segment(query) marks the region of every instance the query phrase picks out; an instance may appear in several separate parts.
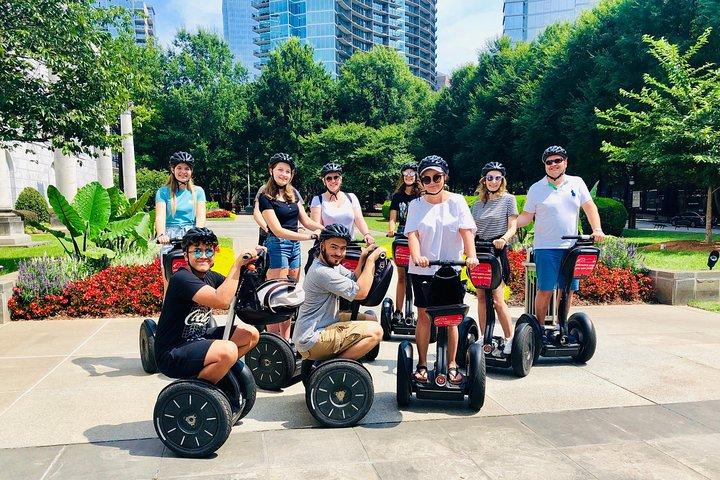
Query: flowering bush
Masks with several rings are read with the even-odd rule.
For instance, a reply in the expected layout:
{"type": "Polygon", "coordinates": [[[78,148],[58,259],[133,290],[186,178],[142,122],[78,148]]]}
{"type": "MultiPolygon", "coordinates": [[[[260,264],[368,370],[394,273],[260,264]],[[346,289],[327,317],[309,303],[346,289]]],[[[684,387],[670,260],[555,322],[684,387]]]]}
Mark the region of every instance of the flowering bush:
{"type": "Polygon", "coordinates": [[[57,315],[66,315],[75,317],[86,316],[105,316],[119,314],[129,314],[146,316],[158,313],[162,304],[162,282],[159,263],[157,259],[152,263],[144,265],[110,267],[92,276],[71,282],[57,294],[40,293],[35,296],[28,295],[20,286],[15,287],[13,296],[8,304],[12,319],[39,319],[57,315]]]}
{"type": "Polygon", "coordinates": [[[30,301],[36,298],[60,294],[69,283],[86,277],[95,272],[92,266],[84,261],[80,261],[70,257],[49,257],[45,255],[41,257],[34,257],[20,260],[18,264],[18,277],[15,292],[26,301],[30,301]]]}
{"type": "Polygon", "coordinates": [[[600,260],[606,267],[624,269],[628,268],[634,273],[646,273],[647,270],[644,264],[645,257],[638,249],[638,244],[629,242],[623,238],[608,236],[604,243],[597,245],[600,249],[600,260]]]}
{"type": "Polygon", "coordinates": [[[230,218],[232,213],[227,210],[222,209],[218,209],[218,210],[211,211],[206,214],[206,218],[230,218]]]}

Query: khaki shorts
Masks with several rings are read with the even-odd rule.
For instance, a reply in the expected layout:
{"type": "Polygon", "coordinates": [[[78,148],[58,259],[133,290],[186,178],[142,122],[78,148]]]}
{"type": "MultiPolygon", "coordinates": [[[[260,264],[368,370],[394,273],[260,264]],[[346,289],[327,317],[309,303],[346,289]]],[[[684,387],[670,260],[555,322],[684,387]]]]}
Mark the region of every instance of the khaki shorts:
{"type": "Polygon", "coordinates": [[[370,322],[376,319],[363,314],[358,314],[358,320],[354,321],[349,321],[349,313],[342,312],[338,322],[323,329],[317,342],[311,349],[305,352],[300,352],[303,359],[316,360],[324,360],[336,357],[343,352],[358,343],[363,339],[371,336],[368,331],[372,324],[370,322]]]}

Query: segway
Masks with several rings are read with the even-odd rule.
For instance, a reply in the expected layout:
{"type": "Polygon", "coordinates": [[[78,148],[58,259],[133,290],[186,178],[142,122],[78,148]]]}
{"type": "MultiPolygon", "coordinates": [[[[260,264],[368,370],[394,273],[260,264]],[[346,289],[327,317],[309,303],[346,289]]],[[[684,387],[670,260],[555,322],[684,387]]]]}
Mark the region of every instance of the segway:
{"type": "MultiPolygon", "coordinates": [[[[475,244],[479,263],[477,267],[469,271],[469,277],[475,288],[484,290],[486,322],[481,344],[487,366],[506,368],[512,368],[514,373],[519,377],[524,377],[530,372],[533,362],[534,331],[527,323],[517,322],[513,336],[512,351],[509,355],[503,353],[504,343],[504,337],[494,335],[496,316],[492,292],[502,283],[502,269],[499,259],[495,256],[493,243],[476,239],[475,244]]],[[[458,350],[456,360],[459,366],[466,367],[468,347],[478,340],[478,326],[476,322],[468,317],[458,326],[459,336],[458,350]]]]}
{"type": "Polygon", "coordinates": [[[448,327],[458,325],[465,321],[475,322],[466,316],[469,307],[463,303],[464,290],[458,273],[452,266],[464,266],[465,262],[455,261],[431,261],[430,265],[437,265],[441,267],[434,275],[428,292],[432,305],[425,310],[431,322],[437,327],[437,344],[436,359],[433,370],[428,368],[427,382],[418,382],[413,374],[413,348],[410,342],[406,340],[399,344],[397,368],[397,403],[399,407],[409,406],[413,391],[418,399],[462,401],[468,396],[469,406],[474,411],[480,410],[484,404],[486,380],[485,357],[479,343],[473,342],[467,349],[467,362],[466,371],[462,381],[458,384],[451,383],[448,378],[449,367],[447,361],[448,327]]]}
{"type": "Polygon", "coordinates": [[[559,303],[558,312],[558,324],[553,328],[547,329],[540,325],[535,314],[525,312],[518,320],[516,325],[525,324],[531,326],[534,332],[533,363],[537,362],[540,356],[547,357],[572,357],[576,362],[585,363],[592,358],[596,350],[597,338],[593,323],[587,315],[581,312],[575,313],[568,318],[568,299],[573,279],[584,280],[590,276],[599,258],[600,250],[593,245],[593,237],[589,235],[577,235],[573,236],[563,236],[562,239],[573,239],[577,240],[574,246],[568,250],[563,259],[561,266],[561,271],[565,278],[565,283],[562,287],[562,297],[559,303]]]}
{"type": "MultiPolygon", "coordinates": [[[[155,356],[155,338],[157,331],[157,323],[151,319],[145,319],[141,324],[139,334],[139,342],[140,356],[143,370],[147,373],[153,374],[158,372],[155,356]]],[[[169,282],[170,277],[178,270],[186,267],[187,263],[184,256],[181,246],[182,238],[175,238],[170,240],[172,248],[167,254],[163,255],[163,270],[166,282],[169,282]]],[[[217,327],[214,318],[210,317],[209,327],[217,327]]]]}
{"type": "MultiPolygon", "coordinates": [[[[238,360],[225,377],[215,384],[195,378],[179,379],[166,386],[160,393],[156,402],[153,415],[153,425],[158,436],[164,445],[180,456],[185,457],[200,458],[209,456],[224,444],[230,433],[232,426],[247,415],[254,405],[256,396],[256,386],[252,375],[242,361],[238,360]]],[[[230,306],[223,337],[225,340],[229,339],[235,316],[235,308],[238,296],[237,292],[230,306]]],[[[243,267],[242,279],[245,272],[252,271],[254,264],[243,267]]],[[[241,279],[238,292],[243,284],[241,279]]]]}
{"type": "MultiPolygon", "coordinates": [[[[344,359],[332,359],[324,361],[303,360],[301,369],[303,382],[306,388],[306,404],[310,412],[317,421],[327,427],[350,427],[362,420],[370,409],[374,400],[374,387],[371,375],[359,361],[344,359]]],[[[387,291],[392,277],[392,263],[382,255],[376,262],[376,271],[373,282],[367,297],[362,302],[352,302],[355,316],[361,304],[378,305],[387,291]]],[[[345,268],[353,267],[352,262],[356,261],[352,256],[345,268]]]]}

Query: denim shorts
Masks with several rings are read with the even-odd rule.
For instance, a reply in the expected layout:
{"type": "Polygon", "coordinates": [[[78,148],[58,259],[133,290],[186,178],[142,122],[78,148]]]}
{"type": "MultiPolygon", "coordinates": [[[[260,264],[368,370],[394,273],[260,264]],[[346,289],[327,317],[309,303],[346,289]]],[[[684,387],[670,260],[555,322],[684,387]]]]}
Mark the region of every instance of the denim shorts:
{"type": "MultiPolygon", "coordinates": [[[[538,290],[551,291],[558,287],[563,289],[566,279],[560,271],[562,261],[568,249],[539,249],[534,251],[535,262],[538,281],[538,290]]],[[[579,280],[573,280],[571,286],[571,290],[575,291],[579,289],[579,280]]]]}
{"type": "Polygon", "coordinates": [[[269,258],[269,269],[284,268],[296,269],[300,268],[301,262],[300,242],[280,238],[270,234],[265,241],[265,245],[269,258]]]}

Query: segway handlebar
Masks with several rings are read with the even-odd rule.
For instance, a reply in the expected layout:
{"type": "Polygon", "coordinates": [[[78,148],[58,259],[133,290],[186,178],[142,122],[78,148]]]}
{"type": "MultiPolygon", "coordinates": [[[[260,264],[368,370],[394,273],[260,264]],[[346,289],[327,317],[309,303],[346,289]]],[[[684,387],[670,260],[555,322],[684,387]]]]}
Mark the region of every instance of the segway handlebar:
{"type": "Polygon", "coordinates": [[[561,239],[571,239],[585,241],[593,241],[594,239],[593,235],[566,235],[561,237],[561,239]]]}
{"type": "Polygon", "coordinates": [[[467,265],[464,261],[452,260],[432,260],[429,262],[429,266],[460,266],[462,267],[467,265]]]}

